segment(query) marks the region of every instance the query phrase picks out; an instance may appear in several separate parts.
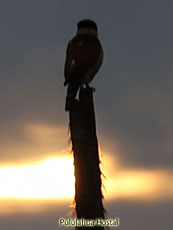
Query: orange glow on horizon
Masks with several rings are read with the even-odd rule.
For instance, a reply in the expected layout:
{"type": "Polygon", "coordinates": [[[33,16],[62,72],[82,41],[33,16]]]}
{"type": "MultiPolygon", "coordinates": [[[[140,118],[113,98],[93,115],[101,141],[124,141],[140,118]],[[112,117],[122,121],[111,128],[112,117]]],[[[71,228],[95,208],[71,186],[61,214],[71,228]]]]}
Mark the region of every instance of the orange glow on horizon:
{"type": "Polygon", "coordinates": [[[104,154],[104,160],[102,165],[101,163],[101,169],[106,178],[103,177],[103,182],[105,189],[103,189],[104,196],[108,200],[127,200],[146,201],[169,200],[173,200],[173,184],[172,179],[173,175],[173,171],[157,169],[143,169],[127,168],[121,167],[117,159],[112,158],[111,154],[104,154]]]}
{"type": "Polygon", "coordinates": [[[24,166],[17,166],[1,167],[0,170],[1,185],[0,188],[0,199],[18,198],[29,199],[41,199],[68,198],[74,195],[74,173],[73,162],[72,158],[53,158],[36,164],[24,166]]]}
{"type": "MultiPolygon", "coordinates": [[[[75,182],[73,161],[72,157],[61,157],[57,158],[52,158],[35,164],[16,166],[0,167],[0,200],[19,199],[32,199],[43,200],[58,199],[60,200],[69,199],[73,200],[75,191],[74,190],[74,184],[75,182]]],[[[173,191],[172,172],[157,170],[141,170],[118,168],[118,162],[114,162],[111,155],[106,155],[103,159],[101,166],[103,172],[106,176],[106,179],[103,179],[103,183],[107,191],[103,191],[106,200],[117,199],[125,199],[146,200],[171,199],[173,198],[173,191]]]]}

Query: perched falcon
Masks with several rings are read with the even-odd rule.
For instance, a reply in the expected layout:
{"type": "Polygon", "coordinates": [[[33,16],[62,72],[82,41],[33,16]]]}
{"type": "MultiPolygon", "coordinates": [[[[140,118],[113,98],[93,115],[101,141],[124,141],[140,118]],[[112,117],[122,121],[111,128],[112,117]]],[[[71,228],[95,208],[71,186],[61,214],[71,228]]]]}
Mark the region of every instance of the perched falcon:
{"type": "Polygon", "coordinates": [[[103,59],[103,50],[100,42],[98,38],[98,32],[96,23],[94,21],[87,19],[78,22],[77,27],[77,34],[73,39],[69,41],[66,53],[65,69],[64,70],[65,79],[64,86],[68,85],[66,101],[66,110],[69,110],[68,105],[73,101],[75,101],[75,98],[78,91],[79,87],[87,86],[92,81],[99,69],[102,63],[103,59]]]}

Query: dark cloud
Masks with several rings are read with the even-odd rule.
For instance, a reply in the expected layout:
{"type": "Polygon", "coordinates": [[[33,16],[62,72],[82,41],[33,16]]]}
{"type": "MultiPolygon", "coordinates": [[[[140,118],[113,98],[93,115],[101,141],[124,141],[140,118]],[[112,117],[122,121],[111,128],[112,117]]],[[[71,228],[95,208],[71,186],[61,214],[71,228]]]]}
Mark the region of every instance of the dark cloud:
{"type": "MultiPolygon", "coordinates": [[[[121,230],[126,229],[132,230],[135,229],[139,229],[143,230],[148,229],[154,229],[161,230],[165,228],[165,225],[167,230],[171,230],[173,224],[172,215],[173,207],[172,203],[154,203],[126,202],[121,201],[117,202],[107,203],[107,218],[115,218],[120,217],[120,225],[117,229],[121,230]]],[[[65,218],[70,218],[67,214],[70,209],[66,207],[68,205],[65,201],[64,205],[57,203],[55,205],[51,205],[41,212],[35,213],[23,213],[11,215],[4,216],[0,216],[0,228],[4,230],[12,230],[24,229],[28,230],[31,229],[36,230],[59,229],[66,229],[58,227],[58,219],[62,217],[65,218]]]]}
{"type": "Polygon", "coordinates": [[[96,97],[98,124],[100,131],[101,143],[104,149],[104,139],[109,139],[109,146],[119,149],[118,153],[120,158],[122,158],[125,164],[135,164],[136,166],[163,167],[172,166],[172,142],[171,138],[173,130],[172,117],[173,113],[172,106],[172,93],[170,85],[172,84],[170,79],[166,84],[164,78],[163,83],[156,82],[151,88],[150,82],[147,83],[145,79],[140,81],[132,79],[132,83],[130,80],[124,80],[126,85],[116,92],[113,85],[109,85],[109,91],[107,95],[102,95],[102,100],[96,97]],[[102,109],[103,101],[105,101],[104,110],[102,109]]]}
{"type": "MultiPolygon", "coordinates": [[[[38,230],[55,229],[59,229],[58,222],[59,218],[63,217],[64,218],[69,218],[69,212],[73,209],[69,207],[70,203],[65,201],[63,203],[61,202],[55,202],[54,205],[51,201],[49,205],[48,201],[47,204],[42,206],[42,210],[37,212],[27,212],[27,208],[22,212],[18,212],[16,211],[14,214],[0,215],[0,228],[6,230],[10,230],[15,229],[13,230],[22,229],[30,230],[28,229],[38,230]]],[[[36,202],[35,205],[39,206],[40,204],[36,202]]],[[[18,205],[17,210],[21,210],[20,209],[18,205]]],[[[19,205],[21,205],[19,201],[19,205]]],[[[22,205],[21,207],[22,210],[22,205]]]]}
{"type": "Polygon", "coordinates": [[[122,230],[124,229],[128,229],[130,230],[135,229],[139,229],[143,230],[148,229],[156,229],[160,230],[165,228],[166,225],[168,230],[171,229],[173,222],[171,215],[172,209],[172,203],[140,203],[122,202],[114,202],[116,203],[108,204],[109,211],[108,213],[109,218],[118,217],[120,218],[120,226],[118,229],[122,230]]]}

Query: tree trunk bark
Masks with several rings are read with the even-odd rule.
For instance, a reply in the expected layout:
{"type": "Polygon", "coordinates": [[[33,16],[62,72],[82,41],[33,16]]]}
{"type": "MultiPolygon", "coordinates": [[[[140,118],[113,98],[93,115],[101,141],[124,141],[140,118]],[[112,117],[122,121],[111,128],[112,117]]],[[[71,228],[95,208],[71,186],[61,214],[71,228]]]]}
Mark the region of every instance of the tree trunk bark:
{"type": "MultiPolygon", "coordinates": [[[[76,213],[78,219],[84,218],[85,219],[104,219],[104,209],[102,201],[101,180],[101,171],[99,165],[98,143],[96,133],[95,114],[94,110],[93,95],[93,88],[88,87],[86,88],[81,88],[79,94],[79,101],[74,108],[72,106],[69,112],[70,122],[70,128],[72,145],[74,157],[75,175],[75,193],[76,213]]],[[[77,229],[90,229],[90,227],[77,227],[77,229]]],[[[92,229],[104,229],[104,227],[92,227],[92,229]]]]}

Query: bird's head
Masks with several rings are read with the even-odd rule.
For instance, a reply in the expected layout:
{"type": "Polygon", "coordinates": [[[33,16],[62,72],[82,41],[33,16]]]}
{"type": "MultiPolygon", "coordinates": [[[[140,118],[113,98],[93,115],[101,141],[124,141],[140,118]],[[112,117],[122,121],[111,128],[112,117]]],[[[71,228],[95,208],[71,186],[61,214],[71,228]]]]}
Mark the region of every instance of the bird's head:
{"type": "Polygon", "coordinates": [[[95,22],[89,19],[85,19],[80,21],[77,23],[78,30],[77,31],[77,35],[89,35],[96,36],[97,38],[98,34],[98,31],[97,26],[95,22]]]}

